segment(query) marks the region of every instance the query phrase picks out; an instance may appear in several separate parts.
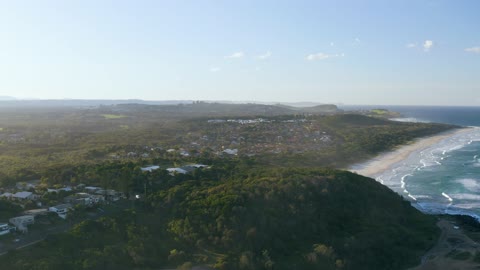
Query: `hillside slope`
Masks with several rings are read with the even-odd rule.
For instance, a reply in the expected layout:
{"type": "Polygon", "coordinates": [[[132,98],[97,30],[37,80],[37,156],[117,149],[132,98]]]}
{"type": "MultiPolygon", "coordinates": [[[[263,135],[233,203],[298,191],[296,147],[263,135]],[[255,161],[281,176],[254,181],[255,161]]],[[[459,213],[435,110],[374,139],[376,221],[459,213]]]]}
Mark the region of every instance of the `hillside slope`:
{"type": "Polygon", "coordinates": [[[420,257],[437,240],[438,232],[433,217],[424,215],[412,207],[397,194],[371,179],[344,171],[313,169],[281,169],[238,172],[239,168],[235,168],[236,176],[227,180],[225,176],[217,178],[213,175],[221,175],[221,171],[198,172],[193,180],[164,183],[153,192],[145,204],[137,206],[135,211],[128,211],[116,217],[84,222],[76,226],[71,232],[53,237],[33,248],[7,255],[0,260],[7,269],[157,269],[177,267],[188,270],[193,265],[207,265],[216,269],[404,269],[417,263],[420,257]]]}

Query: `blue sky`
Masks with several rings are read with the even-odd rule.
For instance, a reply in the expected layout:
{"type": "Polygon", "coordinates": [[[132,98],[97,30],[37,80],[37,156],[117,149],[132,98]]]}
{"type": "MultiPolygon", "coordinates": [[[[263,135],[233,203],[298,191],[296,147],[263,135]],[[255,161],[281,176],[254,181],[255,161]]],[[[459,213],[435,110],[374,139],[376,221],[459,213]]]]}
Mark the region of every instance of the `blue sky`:
{"type": "Polygon", "coordinates": [[[480,15],[480,1],[438,0],[338,1],[206,1],[120,1],[116,0],[48,1],[0,0],[0,95],[28,98],[136,99],[159,100],[191,99],[202,100],[282,101],[286,102],[307,101],[358,104],[480,105],[480,15]]]}

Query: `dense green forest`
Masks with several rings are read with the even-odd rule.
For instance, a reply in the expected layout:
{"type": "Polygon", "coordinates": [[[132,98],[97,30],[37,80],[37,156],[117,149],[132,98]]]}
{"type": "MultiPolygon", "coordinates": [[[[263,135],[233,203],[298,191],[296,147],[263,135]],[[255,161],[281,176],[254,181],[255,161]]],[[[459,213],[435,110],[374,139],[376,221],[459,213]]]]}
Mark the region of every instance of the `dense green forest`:
{"type": "Polygon", "coordinates": [[[157,184],[147,200],[137,202],[136,207],[119,215],[93,221],[88,220],[79,224],[70,232],[49,237],[46,241],[25,250],[10,253],[1,258],[2,267],[10,269],[146,269],[179,268],[188,269],[193,265],[209,265],[217,269],[401,269],[415,264],[424,251],[434,243],[438,234],[434,217],[423,215],[398,195],[371,179],[347,172],[321,169],[285,169],[245,170],[243,165],[233,166],[234,176],[227,176],[226,172],[215,172],[219,178],[200,172],[195,178],[157,184]]]}

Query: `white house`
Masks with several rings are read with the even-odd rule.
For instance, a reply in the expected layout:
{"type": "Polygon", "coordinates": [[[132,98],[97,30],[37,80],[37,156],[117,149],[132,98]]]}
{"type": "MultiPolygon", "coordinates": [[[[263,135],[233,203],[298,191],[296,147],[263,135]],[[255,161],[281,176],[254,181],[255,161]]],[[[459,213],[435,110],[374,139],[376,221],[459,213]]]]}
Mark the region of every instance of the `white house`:
{"type": "Polygon", "coordinates": [[[100,187],[91,186],[87,186],[83,189],[85,189],[85,191],[93,193],[101,189],[100,187]]]}
{"type": "Polygon", "coordinates": [[[9,222],[14,225],[17,229],[18,230],[22,232],[28,232],[28,230],[27,226],[31,224],[34,224],[34,216],[32,215],[23,215],[25,216],[20,216],[12,218],[9,219],[9,222]]]}
{"type": "Polygon", "coordinates": [[[225,149],[223,152],[230,155],[237,155],[238,153],[238,149],[225,149]]]}
{"type": "Polygon", "coordinates": [[[174,175],[176,173],[182,174],[186,174],[187,172],[187,171],[181,168],[167,168],[166,170],[172,175],[174,175]]]}
{"type": "Polygon", "coordinates": [[[160,166],[153,165],[151,166],[143,167],[142,166],[141,171],[146,172],[146,171],[151,172],[154,170],[156,170],[160,168],[160,166]]]}
{"type": "Polygon", "coordinates": [[[31,216],[46,215],[48,213],[48,209],[41,208],[39,209],[35,209],[27,210],[22,213],[25,215],[33,215],[31,216]]]}
{"type": "Polygon", "coordinates": [[[72,207],[70,204],[60,204],[62,205],[58,205],[50,207],[49,208],[48,210],[55,213],[60,217],[64,219],[66,219],[67,214],[68,210],[72,207]]]}
{"type": "Polygon", "coordinates": [[[4,223],[0,223],[0,235],[4,235],[9,233],[10,231],[10,226],[8,224],[4,223]]]}

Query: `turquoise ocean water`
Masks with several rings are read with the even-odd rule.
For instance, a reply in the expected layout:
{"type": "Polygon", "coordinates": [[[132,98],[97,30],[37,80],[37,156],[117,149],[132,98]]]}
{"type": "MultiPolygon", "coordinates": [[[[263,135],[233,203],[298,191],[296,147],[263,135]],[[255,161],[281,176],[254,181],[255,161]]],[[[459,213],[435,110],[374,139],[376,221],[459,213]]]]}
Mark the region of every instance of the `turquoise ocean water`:
{"type": "MultiPolygon", "coordinates": [[[[425,212],[439,214],[466,214],[480,219],[480,107],[419,107],[381,106],[391,110],[401,112],[405,118],[399,120],[448,123],[457,125],[475,127],[470,130],[445,139],[436,144],[413,153],[406,159],[392,166],[389,170],[375,176],[376,180],[382,183],[411,201],[414,206],[425,212]]],[[[367,109],[372,107],[361,106],[363,107],[347,107],[343,109],[356,109],[360,108],[367,109]]]]}

